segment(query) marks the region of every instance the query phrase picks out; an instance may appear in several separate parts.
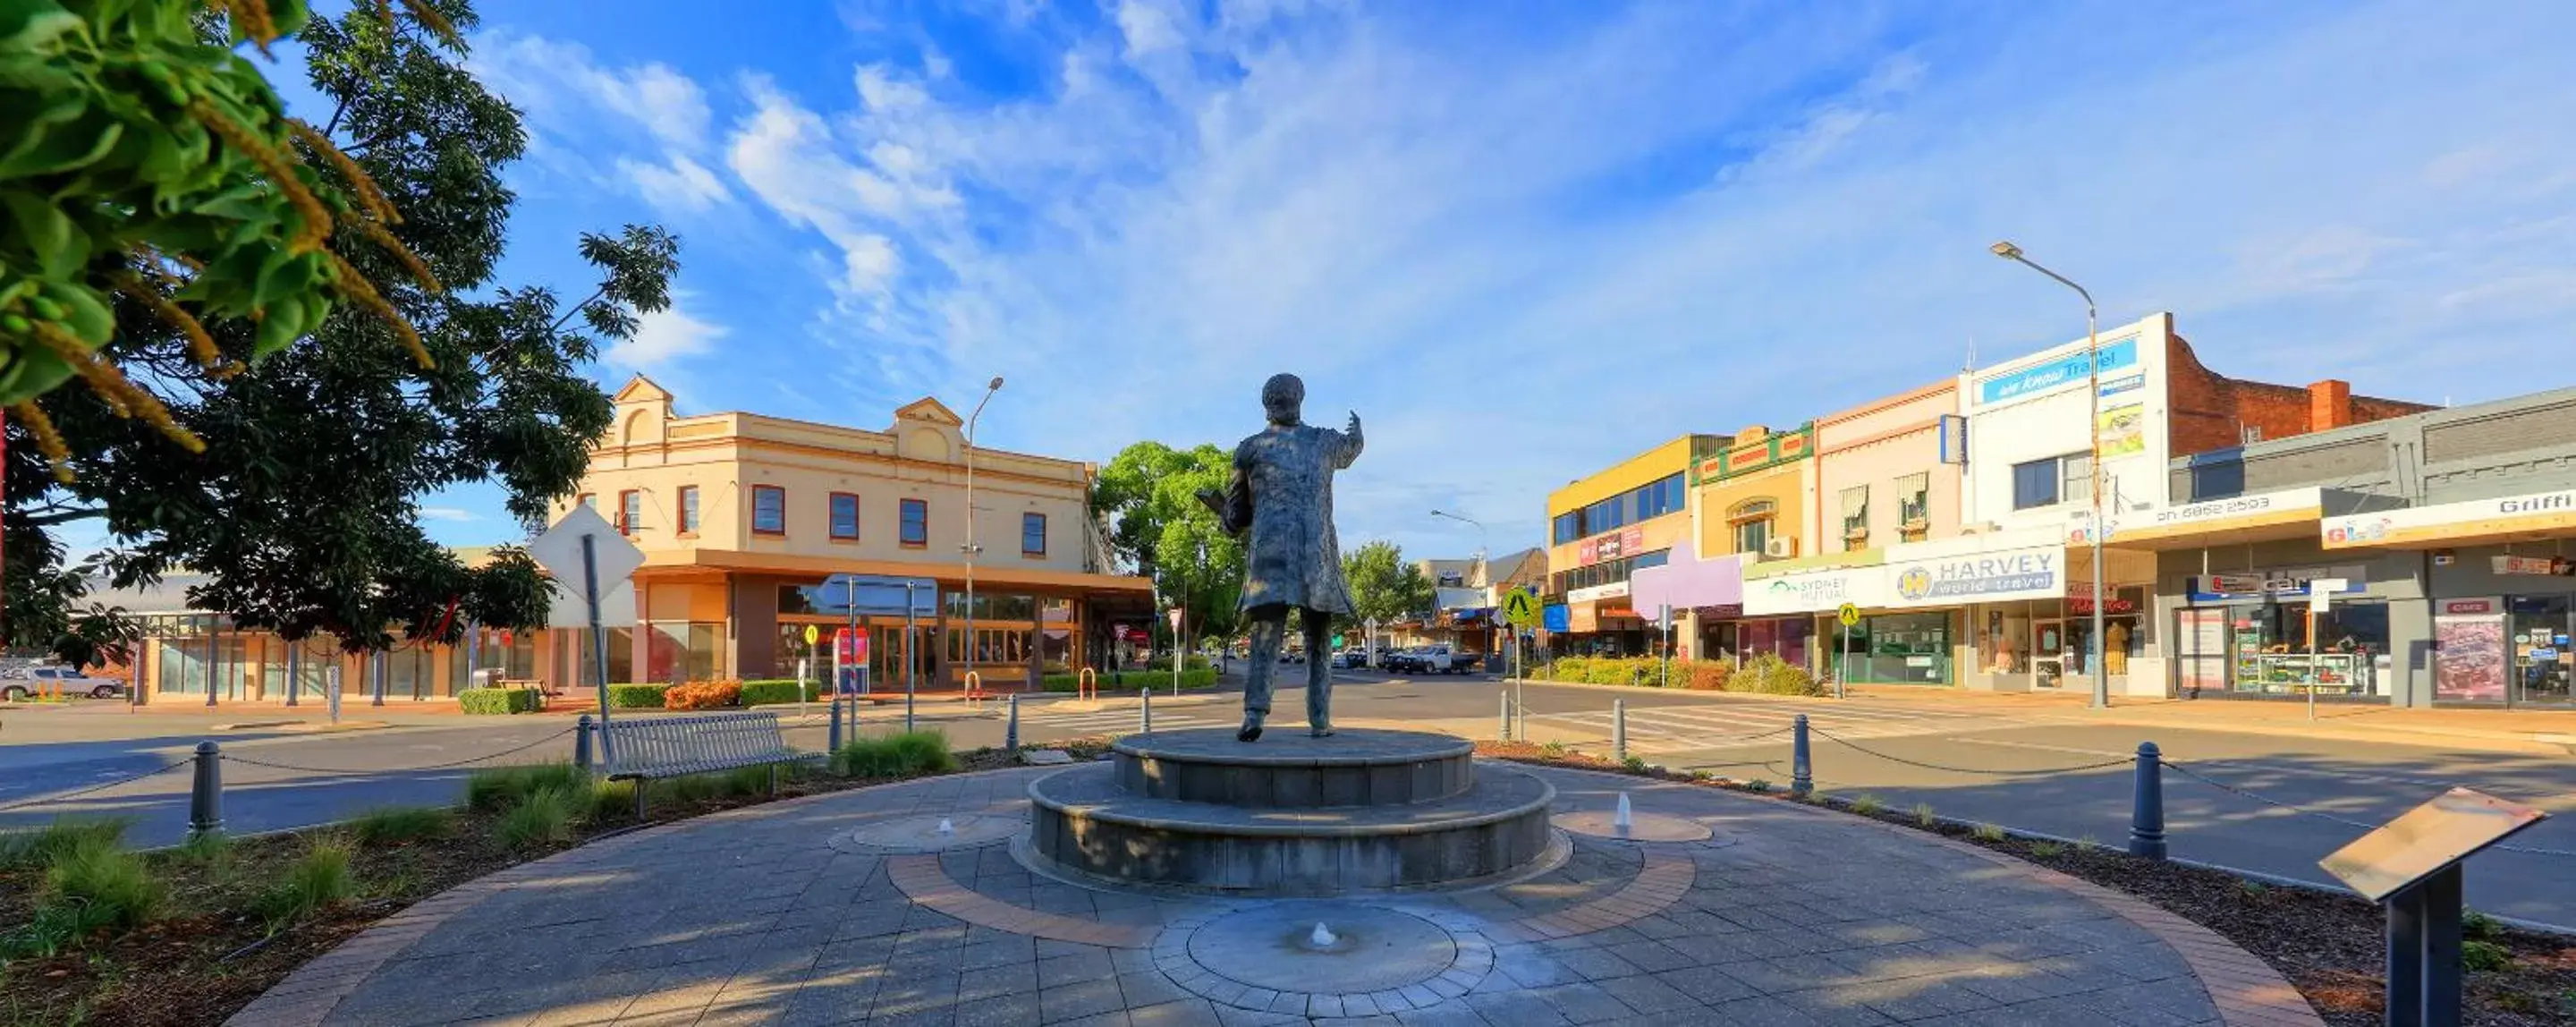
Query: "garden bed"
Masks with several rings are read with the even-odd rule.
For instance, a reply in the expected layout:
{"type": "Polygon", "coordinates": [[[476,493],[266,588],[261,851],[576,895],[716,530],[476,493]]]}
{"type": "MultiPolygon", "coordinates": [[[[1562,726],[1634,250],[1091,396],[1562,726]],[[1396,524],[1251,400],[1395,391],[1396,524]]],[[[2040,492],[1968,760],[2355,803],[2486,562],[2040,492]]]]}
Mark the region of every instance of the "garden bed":
{"type": "MultiPolygon", "coordinates": [[[[628,785],[602,783],[578,792],[560,785],[570,767],[545,765],[481,773],[472,786],[477,801],[462,810],[401,808],[349,825],[140,854],[143,868],[167,895],[150,921],[129,931],[98,930],[70,939],[55,955],[34,950],[46,866],[6,856],[9,846],[35,844],[37,832],[0,837],[0,1026],[132,1024],[136,1027],[211,1027],[222,1023],[299,966],[410,904],[488,873],[636,827],[628,785]],[[568,806],[563,818],[529,814],[523,793],[551,782],[568,806]],[[345,873],[313,881],[316,848],[345,851],[345,873]]],[[[916,772],[924,746],[875,740],[872,748],[847,750],[831,769],[780,775],[778,799],[846,790],[936,773],[990,770],[1016,765],[1010,754],[990,749],[958,754],[950,768],[916,772]]],[[[647,825],[770,801],[767,767],[656,783],[649,795],[647,825]]],[[[1074,743],[1078,756],[1097,755],[1104,742],[1074,743]]]]}
{"type": "MultiPolygon", "coordinates": [[[[2223,871],[2133,857],[2116,848],[2013,837],[1994,828],[1943,821],[1936,810],[1879,808],[1866,795],[1817,795],[1807,803],[1932,833],[2002,853],[2131,895],[2206,927],[2270,964],[2300,992],[2330,1025],[2353,1027],[2381,1024],[2385,918],[2378,906],[2353,895],[2266,884],[2223,871]]],[[[2480,1027],[2541,1027],[2576,1023],[2576,939],[2512,928],[2472,915],[2472,961],[2489,963],[2465,975],[2464,1024],[2480,1027]]],[[[1479,755],[1541,765],[1632,774],[1730,789],[1791,802],[1784,783],[1671,774],[1633,760],[1623,764],[1558,748],[1524,743],[1478,742],[1479,755]]]]}

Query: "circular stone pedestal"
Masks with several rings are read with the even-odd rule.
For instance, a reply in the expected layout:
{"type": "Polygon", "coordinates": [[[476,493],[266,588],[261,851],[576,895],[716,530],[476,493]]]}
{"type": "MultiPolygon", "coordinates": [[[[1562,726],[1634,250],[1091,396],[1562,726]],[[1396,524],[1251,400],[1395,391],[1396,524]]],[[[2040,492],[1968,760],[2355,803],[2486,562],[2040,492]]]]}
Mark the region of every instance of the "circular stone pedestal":
{"type": "Polygon", "coordinates": [[[1235,742],[1230,728],[1134,735],[1115,746],[1115,762],[1077,767],[1032,782],[1029,856],[1084,878],[1189,891],[1268,896],[1317,896],[1418,889],[1485,882],[1527,867],[1550,852],[1552,786],[1516,769],[1473,766],[1471,744],[1445,735],[1352,729],[1322,740],[1287,732],[1253,743],[1235,742]]]}

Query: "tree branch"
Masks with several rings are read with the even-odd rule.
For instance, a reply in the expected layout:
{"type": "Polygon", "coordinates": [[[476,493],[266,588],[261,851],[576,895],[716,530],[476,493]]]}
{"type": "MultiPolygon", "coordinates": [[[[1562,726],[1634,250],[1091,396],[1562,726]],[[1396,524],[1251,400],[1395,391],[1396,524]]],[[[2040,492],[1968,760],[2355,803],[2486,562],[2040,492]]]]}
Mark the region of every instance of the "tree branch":
{"type": "Polygon", "coordinates": [[[105,507],[72,509],[54,513],[29,516],[22,521],[26,526],[37,527],[46,527],[85,519],[102,518],[108,513],[105,507]]]}
{"type": "Polygon", "coordinates": [[[591,296],[576,304],[556,322],[550,327],[549,332],[559,331],[574,317],[580,314],[589,304],[598,300],[605,294],[607,286],[603,284],[591,296]]]}

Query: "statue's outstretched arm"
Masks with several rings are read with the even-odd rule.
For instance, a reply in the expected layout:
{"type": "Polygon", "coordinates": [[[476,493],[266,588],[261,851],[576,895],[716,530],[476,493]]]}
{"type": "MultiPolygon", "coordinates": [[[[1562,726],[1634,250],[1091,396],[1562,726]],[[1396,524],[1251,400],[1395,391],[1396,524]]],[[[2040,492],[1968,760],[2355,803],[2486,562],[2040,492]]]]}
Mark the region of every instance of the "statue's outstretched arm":
{"type": "Polygon", "coordinates": [[[1364,442],[1361,421],[1354,410],[1350,414],[1347,429],[1340,434],[1341,445],[1335,455],[1335,465],[1337,469],[1349,467],[1360,455],[1364,447],[1364,442]]]}

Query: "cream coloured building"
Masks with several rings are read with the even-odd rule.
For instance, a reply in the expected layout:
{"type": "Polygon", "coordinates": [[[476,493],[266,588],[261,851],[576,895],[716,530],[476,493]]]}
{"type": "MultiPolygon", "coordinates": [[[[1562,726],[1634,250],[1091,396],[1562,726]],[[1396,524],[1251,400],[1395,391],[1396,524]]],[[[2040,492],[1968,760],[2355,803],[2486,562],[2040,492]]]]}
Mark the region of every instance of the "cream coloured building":
{"type": "MultiPolygon", "coordinates": [[[[635,541],[647,559],[636,575],[637,626],[611,639],[611,680],[792,677],[802,656],[828,667],[831,632],[847,621],[818,605],[812,589],[833,573],[927,577],[941,584],[943,617],[924,625],[918,665],[925,684],[954,683],[972,666],[991,684],[1094,662],[1119,626],[1143,627],[1153,611],[1148,580],[1109,573],[1102,533],[1088,510],[1094,465],[979,447],[973,451],[975,645],[965,640],[968,455],[962,417],[929,397],[897,409],[884,430],[867,430],[739,412],[679,415],[668,392],[640,375],[618,392],[612,429],[595,449],[579,495],[563,503],[588,502],[635,541]],[[825,638],[818,650],[803,641],[808,624],[825,638]]],[[[899,682],[906,656],[901,619],[870,621],[870,662],[878,682],[899,682]]]]}

